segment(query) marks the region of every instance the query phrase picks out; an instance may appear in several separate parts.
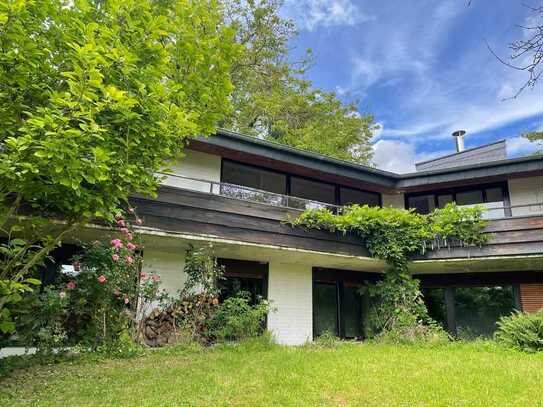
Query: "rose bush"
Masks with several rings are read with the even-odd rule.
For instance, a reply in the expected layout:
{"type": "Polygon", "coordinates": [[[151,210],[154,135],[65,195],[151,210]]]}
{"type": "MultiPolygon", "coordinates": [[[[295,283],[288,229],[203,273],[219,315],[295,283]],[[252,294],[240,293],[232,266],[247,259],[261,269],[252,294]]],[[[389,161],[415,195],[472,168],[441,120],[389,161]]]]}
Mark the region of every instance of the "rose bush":
{"type": "MultiPolygon", "coordinates": [[[[86,349],[114,350],[122,337],[125,343],[127,337],[138,340],[138,314],[147,304],[158,301],[165,295],[160,288],[160,279],[156,274],[142,272],[143,259],[141,249],[141,239],[132,226],[132,222],[119,213],[116,219],[117,236],[112,239],[83,244],[83,253],[73,259],[72,267],[74,271],[72,275],[62,274],[56,283],[45,288],[42,292],[34,293],[28,296],[16,317],[16,330],[20,342],[28,346],[36,346],[44,351],[67,346],[79,345],[86,349]]],[[[134,209],[130,207],[129,212],[136,223],[143,223],[135,214],[134,209]]]]}

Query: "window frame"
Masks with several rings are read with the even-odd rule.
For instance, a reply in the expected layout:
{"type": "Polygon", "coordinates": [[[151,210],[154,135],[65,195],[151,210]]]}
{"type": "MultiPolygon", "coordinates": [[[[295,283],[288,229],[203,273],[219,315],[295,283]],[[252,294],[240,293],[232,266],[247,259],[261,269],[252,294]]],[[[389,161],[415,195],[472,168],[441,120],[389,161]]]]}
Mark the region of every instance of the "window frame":
{"type": "MultiPolygon", "coordinates": [[[[367,190],[341,184],[325,181],[315,178],[279,170],[273,169],[263,166],[243,162],[227,158],[221,157],[220,181],[224,183],[224,163],[228,162],[253,168],[259,170],[270,172],[272,172],[286,176],[286,193],[283,195],[297,197],[292,195],[291,194],[291,178],[293,177],[303,179],[309,181],[330,185],[334,187],[335,195],[335,200],[334,205],[341,206],[340,201],[341,203],[340,193],[341,187],[347,188],[365,193],[377,195],[379,204],[379,207],[382,207],[383,198],[381,192],[367,190]]],[[[296,197],[299,198],[304,199],[306,198],[296,197]]]]}
{"type": "Polygon", "coordinates": [[[499,188],[502,190],[504,209],[505,217],[511,217],[512,215],[510,204],[510,199],[507,180],[506,181],[498,182],[481,184],[464,186],[444,188],[435,190],[430,190],[418,192],[406,193],[404,195],[404,205],[405,209],[410,209],[409,202],[409,198],[413,197],[429,195],[433,195],[435,208],[439,208],[439,202],[438,197],[444,195],[451,195],[453,199],[453,202],[457,202],[456,197],[457,193],[476,191],[481,191],[482,193],[483,200],[482,204],[488,203],[486,191],[488,189],[495,188],[499,188]]]}

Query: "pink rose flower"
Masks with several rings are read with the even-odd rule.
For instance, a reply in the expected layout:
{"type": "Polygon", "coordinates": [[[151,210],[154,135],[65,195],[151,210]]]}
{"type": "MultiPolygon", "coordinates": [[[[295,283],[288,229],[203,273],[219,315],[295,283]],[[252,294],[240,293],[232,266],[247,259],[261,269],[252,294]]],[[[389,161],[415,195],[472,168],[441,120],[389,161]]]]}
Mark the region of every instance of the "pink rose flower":
{"type": "Polygon", "coordinates": [[[126,263],[131,264],[135,261],[134,260],[132,256],[126,256],[126,263]]]}
{"type": "Polygon", "coordinates": [[[160,277],[158,275],[154,274],[151,277],[154,282],[156,282],[160,280],[160,277]]]}
{"type": "Polygon", "coordinates": [[[66,297],[66,293],[64,291],[60,291],[59,294],[60,299],[64,299],[66,297]]]}
{"type": "Polygon", "coordinates": [[[140,278],[143,280],[145,280],[147,278],[147,274],[145,272],[141,272],[140,274],[140,278]]]}
{"type": "Polygon", "coordinates": [[[124,299],[124,303],[127,304],[129,303],[129,300],[126,296],[124,299]]]}
{"type": "Polygon", "coordinates": [[[136,221],[136,222],[138,225],[142,225],[143,223],[143,222],[141,218],[137,218],[136,221]]]}
{"type": "Polygon", "coordinates": [[[128,250],[134,250],[136,249],[136,245],[132,244],[134,243],[129,242],[127,245],[128,250]]]}
{"type": "Polygon", "coordinates": [[[128,234],[127,232],[127,240],[131,241],[133,239],[133,235],[129,232],[128,234]]]}
{"type": "Polygon", "coordinates": [[[133,208],[128,208],[128,212],[131,214],[134,214],[135,213],[135,209],[133,208]]]}
{"type": "Polygon", "coordinates": [[[76,284],[75,281],[71,281],[67,283],[66,287],[68,290],[72,290],[76,288],[76,284]]]}
{"type": "Polygon", "coordinates": [[[124,234],[128,234],[129,232],[129,230],[125,227],[121,228],[120,231],[124,234]]]}
{"type": "Polygon", "coordinates": [[[100,283],[104,283],[107,279],[104,275],[100,275],[97,279],[100,283]]]}
{"type": "Polygon", "coordinates": [[[120,227],[125,227],[126,225],[124,220],[122,219],[121,219],[117,221],[117,225],[120,227]]]}
{"type": "Polygon", "coordinates": [[[118,254],[117,255],[116,253],[112,255],[112,260],[115,262],[119,261],[120,258],[118,254]]]}
{"type": "Polygon", "coordinates": [[[119,239],[114,239],[110,242],[113,247],[117,249],[123,247],[123,244],[121,240],[119,239]]]}

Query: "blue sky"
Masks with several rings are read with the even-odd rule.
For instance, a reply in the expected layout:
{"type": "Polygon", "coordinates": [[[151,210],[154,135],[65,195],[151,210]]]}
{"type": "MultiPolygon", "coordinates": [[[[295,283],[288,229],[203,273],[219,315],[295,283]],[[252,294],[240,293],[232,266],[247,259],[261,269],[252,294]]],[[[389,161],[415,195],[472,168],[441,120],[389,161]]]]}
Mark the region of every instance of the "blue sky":
{"type": "Polygon", "coordinates": [[[522,132],[543,129],[543,82],[533,90],[528,89],[516,99],[510,99],[526,79],[526,74],[511,69],[499,63],[486,47],[486,40],[497,53],[506,57],[508,43],[523,36],[523,30],[517,26],[526,22],[530,14],[519,0],[473,0],[470,6],[462,0],[287,0],[282,12],[297,22],[301,33],[293,45],[292,57],[299,55],[307,48],[313,48],[315,61],[307,76],[321,89],[335,90],[344,101],[358,100],[360,112],[371,112],[383,128],[374,136],[375,164],[380,168],[401,172],[414,171],[414,162],[453,152],[455,147],[450,133],[457,129],[467,130],[466,147],[472,147],[504,138],[508,139],[508,156],[527,155],[537,148],[519,136],[522,132]]]}

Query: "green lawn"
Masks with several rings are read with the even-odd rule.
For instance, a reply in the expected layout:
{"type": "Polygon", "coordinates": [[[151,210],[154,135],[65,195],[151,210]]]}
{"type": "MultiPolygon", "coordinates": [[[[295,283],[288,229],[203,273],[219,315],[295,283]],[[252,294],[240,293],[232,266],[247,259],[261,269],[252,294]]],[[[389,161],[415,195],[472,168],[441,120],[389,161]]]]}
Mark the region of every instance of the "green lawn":
{"type": "Polygon", "coordinates": [[[311,347],[291,348],[264,345],[260,343],[247,343],[239,345],[226,345],[208,349],[170,349],[151,352],[145,356],[126,360],[109,360],[98,362],[67,362],[56,365],[35,367],[14,372],[0,383],[0,405],[7,405],[136,405],[210,405],[277,406],[290,405],[435,406],[543,406],[543,355],[529,355],[500,349],[491,344],[456,344],[433,347],[398,346],[370,344],[345,344],[333,349],[311,347]]]}

